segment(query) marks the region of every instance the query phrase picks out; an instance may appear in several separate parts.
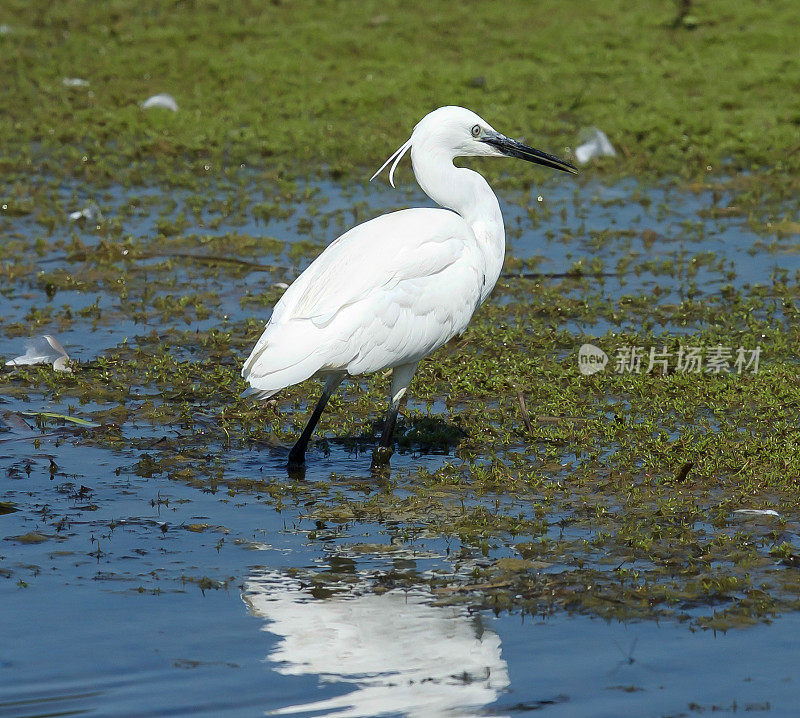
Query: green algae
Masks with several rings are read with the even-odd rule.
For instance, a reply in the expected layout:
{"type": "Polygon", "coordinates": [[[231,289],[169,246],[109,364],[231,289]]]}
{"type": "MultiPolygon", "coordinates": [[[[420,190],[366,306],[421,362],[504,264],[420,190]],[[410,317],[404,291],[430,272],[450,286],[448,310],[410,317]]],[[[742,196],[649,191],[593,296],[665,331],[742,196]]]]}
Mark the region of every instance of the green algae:
{"type": "MultiPolygon", "coordinates": [[[[791,84],[797,66],[792,3],[720,7],[698,2],[691,25],[674,26],[672,3],[607,3],[601,11],[573,2],[506,7],[520,21],[500,29],[491,5],[427,4],[425,22],[400,4],[244,4],[248,22],[214,4],[67,3],[9,4],[0,11],[15,32],[0,37],[9,101],[0,123],[0,165],[8,178],[1,203],[8,230],[0,247],[0,295],[29,306],[21,320],[2,324],[5,337],[23,337],[43,327],[109,329],[128,321],[131,334],[89,361],[74,360],[69,377],[38,366],[0,373],[0,398],[79,403],[95,428],[56,425],[76,442],[136,457],[118,471],[170,480],[226,497],[253,496],[280,511],[290,508],[317,523],[308,540],[320,542],[356,523],[379,525],[399,547],[431,539],[449,541],[456,571],[425,574],[401,564],[372,578],[372,591],[427,584],[442,601],[542,614],[562,609],[618,618],[666,616],[721,630],[798,608],[797,500],[800,489],[798,278],[779,268],[766,284],[744,285],[720,254],[703,246],[713,224],[736,219],[758,235],[752,255],[797,253],[797,119],[791,84]],[[318,190],[295,179],[307,172],[346,176],[389,154],[424,111],[444,103],[465,104],[505,130],[555,152],[573,144],[582,125],[599,125],[621,152],[586,169],[589,176],[677,177],[671,185],[711,199],[669,236],[623,224],[591,230],[529,197],[531,175],[500,176],[506,167],[481,163],[503,194],[526,208],[526,220],[508,230],[512,240],[532,227],[548,242],[580,247],[558,274],[540,274],[543,257],[508,257],[501,280],[466,332],[422,364],[398,428],[398,451],[441,458],[437,463],[369,476],[338,471],[322,482],[244,471],[236,461],[280,453],[294,441],[317,394],[311,383],[289,388],[265,406],[241,399],[240,366],[286,282],[321,251],[323,240],[373,214],[370,203],[355,199],[343,209],[325,210],[318,190]],[[684,345],[763,349],[758,373],[614,372],[615,356],[627,346],[676,353],[684,345]],[[58,194],[65,176],[94,192],[105,219],[79,223],[64,237],[67,212],[85,206],[81,196],[58,194]],[[588,341],[612,358],[606,371],[587,377],[578,372],[577,348],[588,341]],[[140,111],[136,103],[157,91],[171,91],[182,109],[176,114],[140,111]],[[110,181],[161,188],[156,198],[137,189],[115,205],[110,181]],[[735,516],[738,508],[774,508],[781,516],[766,523],[735,516]],[[80,66],[92,84],[84,90],[59,85],[80,66]],[[637,288],[643,274],[678,288],[637,288]],[[610,294],[603,288],[614,279],[634,289],[610,294]],[[250,217],[264,224],[264,235],[241,226],[250,217]],[[231,303],[253,318],[228,317],[231,303]],[[609,243],[619,250],[611,257],[596,256],[609,243]],[[245,281],[258,271],[258,289],[245,281]]],[[[311,450],[351,451],[368,465],[390,381],[384,374],[351,381],[330,403],[311,450]]],[[[338,558],[328,571],[300,571],[320,597],[362,580],[353,561],[338,558]]],[[[592,199],[612,209],[651,205],[646,183],[621,197],[592,199]]],[[[378,556],[402,550],[355,543],[351,553],[378,556]]],[[[224,580],[184,577],[203,590],[227,586],[224,580]]],[[[183,525],[188,532],[224,531],[211,522],[183,525]]],[[[21,479],[31,468],[22,461],[8,468],[8,478],[21,479]]],[[[35,431],[51,431],[54,423],[41,414],[35,431]]],[[[579,183],[574,205],[587,203],[579,183]]]]}
{"type": "MultiPolygon", "coordinates": [[[[228,331],[168,330],[138,337],[63,376],[45,368],[22,368],[0,375],[0,389],[110,404],[82,415],[105,425],[81,437],[88,446],[140,449],[133,472],[145,477],[160,475],[204,491],[254,495],[280,509],[294,505],[323,526],[364,522],[396,527],[408,540],[445,536],[488,560],[461,576],[381,576],[376,588],[429,583],[441,601],[465,601],[496,610],[519,609],[536,613],[575,609],[609,617],[670,616],[722,630],[796,608],[799,585],[791,558],[798,551],[785,539],[797,522],[795,507],[800,493],[796,316],[780,308],[794,305],[796,286],[777,282],[754,297],[735,289],[697,301],[658,307],[665,319],[691,331],[691,345],[763,346],[759,371],[736,373],[601,373],[585,377],[578,372],[577,347],[588,339],[612,356],[622,346],[677,348],[686,337],[641,329],[654,307],[625,297],[574,297],[573,280],[509,277],[476,316],[466,334],[423,363],[412,387],[413,402],[399,426],[398,445],[417,451],[439,450],[451,454],[439,468],[397,471],[369,480],[340,473],[321,483],[276,476],[251,477],[227,466],[240,451],[270,451],[290,445],[304,422],[310,386],[289,387],[270,405],[260,406],[236,396],[244,387],[238,375],[241,359],[261,331],[260,322],[235,322],[228,331]],[[631,329],[588,338],[559,327],[572,315],[588,323],[604,315],[631,329]],[[154,437],[175,429],[178,439],[123,438],[117,427],[132,422],[152,426],[154,437]],[[783,516],[766,525],[735,518],[735,509],[770,507],[783,516]],[[183,346],[192,345],[192,358],[182,358],[183,346]]],[[[368,450],[373,445],[390,378],[376,375],[348,384],[322,419],[317,446],[331,442],[368,450]]],[[[321,591],[335,580],[326,574],[315,577],[321,591]]],[[[207,531],[209,524],[186,525],[188,531],[207,531]]]]}
{"type": "MultiPolygon", "coordinates": [[[[800,61],[795,51],[795,6],[791,1],[735,4],[694,3],[692,27],[674,23],[674,2],[606,2],[601,11],[578,1],[505,4],[502,19],[493,6],[477,3],[455,5],[437,0],[417,9],[400,2],[332,3],[242,2],[232,9],[215,2],[162,3],[24,2],[16,0],[0,7],[0,20],[12,29],[0,38],[7,101],[0,123],[0,153],[4,175],[26,176],[34,167],[99,183],[114,178],[141,184],[170,176],[183,186],[245,164],[277,173],[304,166],[314,172],[323,168],[334,177],[376,164],[400,143],[423,113],[442,104],[461,104],[475,109],[505,132],[521,134],[552,152],[575,146],[582,127],[596,125],[605,131],[619,150],[618,158],[602,160],[598,170],[696,176],[727,169],[775,168],[797,174],[799,113],[793,100],[800,61]],[[180,111],[141,110],[138,103],[161,91],[175,95],[180,111]],[[81,76],[90,83],[85,87],[64,87],[62,77],[81,76]]],[[[3,212],[24,215],[34,210],[27,194],[10,186],[3,212]]]]}

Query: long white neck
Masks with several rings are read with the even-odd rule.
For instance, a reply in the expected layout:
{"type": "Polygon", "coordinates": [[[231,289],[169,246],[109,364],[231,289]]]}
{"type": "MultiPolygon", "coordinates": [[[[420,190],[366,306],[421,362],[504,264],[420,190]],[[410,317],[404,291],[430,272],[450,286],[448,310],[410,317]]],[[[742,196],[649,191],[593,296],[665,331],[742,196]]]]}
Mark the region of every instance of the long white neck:
{"type": "Polygon", "coordinates": [[[482,293],[481,302],[486,298],[499,277],[505,255],[505,236],[503,220],[498,200],[488,183],[480,174],[471,170],[454,166],[452,157],[446,153],[412,145],[411,152],[412,167],[417,181],[424,192],[438,204],[459,214],[472,229],[485,260],[485,288],[482,293]]]}
{"type": "Polygon", "coordinates": [[[502,231],[503,223],[498,200],[487,182],[480,174],[471,170],[454,166],[452,158],[445,152],[412,146],[411,151],[412,167],[418,183],[425,193],[438,204],[459,213],[471,226],[474,222],[491,223],[499,225],[502,231]]]}

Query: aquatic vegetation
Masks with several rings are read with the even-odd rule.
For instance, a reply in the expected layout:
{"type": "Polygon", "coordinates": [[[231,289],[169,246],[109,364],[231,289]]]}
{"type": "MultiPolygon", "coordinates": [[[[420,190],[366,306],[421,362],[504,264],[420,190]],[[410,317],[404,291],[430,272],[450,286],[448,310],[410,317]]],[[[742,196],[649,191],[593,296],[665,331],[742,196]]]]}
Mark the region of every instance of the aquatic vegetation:
{"type": "MultiPolygon", "coordinates": [[[[800,169],[793,81],[798,69],[794,3],[697,4],[691,23],[674,23],[674,3],[606,3],[601,11],[576,2],[512,3],[505,11],[520,21],[498,28],[489,4],[428,3],[425,27],[399,3],[382,3],[380,16],[363,4],[244,3],[247,24],[212,3],[10,3],[0,6],[0,43],[8,100],[0,121],[3,241],[0,245],[1,349],[5,362],[20,354],[30,335],[55,333],[69,346],[71,375],[38,366],[0,372],[0,439],[8,485],[0,509],[8,545],[27,550],[87,538],[95,563],[112,554],[112,537],[129,519],[91,523],[105,501],[60,456],[74,447],[93,454],[120,483],[167,481],[182,498],[207,492],[234,507],[251,502],[268,505],[316,547],[336,546],[324,568],[298,570],[320,596],[365,581],[360,568],[370,557],[393,558],[369,575],[370,591],[425,585],[440,602],[537,613],[578,610],[607,617],[667,616],[722,630],[798,608],[797,500],[800,483],[798,344],[800,169]],[[472,106],[555,153],[577,145],[581,126],[601,127],[618,154],[591,162],[575,189],[540,183],[540,174],[510,177],[486,163],[505,205],[510,251],[497,289],[465,333],[422,364],[398,429],[401,464],[384,476],[361,473],[348,459],[372,448],[378,428],[369,421],[386,399],[388,375],[351,383],[331,403],[313,450],[326,472],[293,480],[277,469],[317,395],[312,385],[290,388],[265,406],[239,399],[241,361],[286,285],[345,227],[419,198],[363,183],[421,111],[446,102],[472,106]],[[681,372],[677,358],[685,347],[728,348],[727,372],[681,372]],[[606,370],[587,376],[578,371],[578,348],[586,342],[607,354],[606,370]],[[180,112],[142,110],[137,103],[160,90],[180,99],[180,112]],[[761,352],[758,370],[735,367],[738,349],[761,352]],[[24,488],[37,471],[49,483],[39,498],[24,488]],[[410,565],[407,554],[436,556],[425,569],[410,565]],[[570,42],[546,29],[570,24],[570,42]],[[347,532],[366,525],[373,533],[368,541],[347,532]],[[530,42],[530,25],[545,29],[530,42]],[[436,47],[437,72],[427,61],[436,47]]],[[[139,594],[194,589],[212,594],[241,579],[159,564],[148,573],[104,573],[139,594]]],[[[179,532],[258,549],[254,537],[208,515],[177,524],[136,518],[135,534],[169,538],[179,532]]],[[[20,561],[0,569],[21,590],[39,571],[20,561]]],[[[171,515],[179,499],[158,493],[149,506],[171,515]]]]}
{"type": "MultiPolygon", "coordinates": [[[[793,99],[800,60],[794,51],[796,6],[791,0],[770,3],[696,4],[692,26],[674,24],[675,2],[606,2],[601,12],[578,1],[528,3],[516,0],[504,7],[515,23],[498,23],[494,7],[433,1],[425,6],[425,23],[398,0],[375,6],[244,2],[235,12],[221,12],[216,2],[198,2],[166,7],[157,2],[101,4],[80,0],[52,4],[13,0],[0,7],[0,21],[16,30],[0,36],[0,58],[7,71],[7,101],[0,122],[0,162],[5,176],[25,177],[34,166],[56,175],[70,174],[90,181],[154,182],[169,177],[185,187],[208,175],[224,173],[245,164],[277,176],[324,168],[335,179],[380,159],[423,111],[449,102],[477,109],[511,131],[536,133],[529,141],[558,153],[578,145],[580,128],[595,125],[606,133],[619,155],[592,164],[589,171],[696,176],[768,167],[797,177],[799,116],[793,99]],[[141,110],[140,101],[160,91],[180,97],[180,112],[141,110]],[[79,72],[88,85],[64,86],[63,76],[79,72]]],[[[5,212],[25,211],[25,205],[14,202],[5,212]]],[[[498,174],[504,171],[486,162],[485,171],[498,174]]]]}
{"type": "MultiPolygon", "coordinates": [[[[119,475],[166,481],[233,502],[254,500],[299,514],[316,526],[308,540],[324,542],[356,525],[376,526],[415,551],[446,540],[452,570],[377,572],[369,583],[374,591],[425,583],[440,601],[536,613],[567,610],[610,616],[671,616],[718,628],[749,623],[795,607],[796,504],[800,483],[796,346],[798,342],[796,262],[753,264],[747,249],[760,238],[770,237],[779,251],[794,244],[793,235],[776,233],[756,216],[707,212],[733,200],[736,180],[683,191],[666,184],[648,192],[584,184],[582,190],[543,188],[546,208],[565,228],[542,242],[543,217],[530,218],[525,195],[507,209],[509,226],[518,230],[498,286],[466,332],[422,364],[398,430],[399,468],[370,477],[362,456],[349,469],[348,456],[371,450],[380,427],[372,422],[390,384],[386,375],[347,384],[322,421],[314,464],[328,453],[332,471],[297,481],[279,469],[317,391],[313,383],[289,388],[265,406],[241,399],[240,365],[283,287],[319,250],[319,243],[300,239],[300,217],[318,239],[346,222],[335,184],[321,192],[271,184],[245,199],[248,176],[221,185],[210,181],[208,199],[200,203],[194,190],[155,201],[136,190],[108,190],[103,197],[104,223],[77,228],[64,217],[55,226],[26,215],[1,250],[9,312],[2,346],[20,347],[33,327],[55,327],[70,347],[72,375],[41,367],[16,367],[0,375],[6,433],[16,450],[8,472],[22,482],[39,462],[24,447],[53,442],[103,452],[119,475]],[[686,346],[700,347],[702,360],[710,362],[714,347],[728,347],[727,371],[686,371],[677,358],[686,346]],[[609,357],[604,370],[587,376],[579,372],[578,347],[589,342],[609,357]],[[257,207],[272,192],[295,210],[264,223],[257,207]],[[207,227],[210,206],[231,208],[216,229],[207,227]],[[736,364],[739,347],[745,360],[760,346],[759,365],[736,364]],[[639,371],[633,371],[631,347],[641,347],[639,371]],[[27,263],[33,244],[39,267],[27,263]],[[744,508],[780,514],[741,514],[744,508]],[[719,239],[740,238],[721,249],[719,239]]],[[[40,469],[64,485],[83,514],[99,501],[63,475],[56,453],[40,469]]],[[[247,541],[209,516],[184,523],[182,531],[247,541]]],[[[53,516],[29,533],[57,542],[65,516],[53,516]]],[[[230,576],[186,576],[173,578],[206,590],[223,586],[230,576]]],[[[307,574],[321,592],[335,591],[342,574],[307,574]]],[[[24,514],[27,500],[16,489],[3,499],[24,514]]],[[[358,556],[383,555],[387,549],[360,546],[358,556]]],[[[61,200],[37,198],[45,215],[61,200]]],[[[404,199],[376,190],[374,202],[404,199]]]]}

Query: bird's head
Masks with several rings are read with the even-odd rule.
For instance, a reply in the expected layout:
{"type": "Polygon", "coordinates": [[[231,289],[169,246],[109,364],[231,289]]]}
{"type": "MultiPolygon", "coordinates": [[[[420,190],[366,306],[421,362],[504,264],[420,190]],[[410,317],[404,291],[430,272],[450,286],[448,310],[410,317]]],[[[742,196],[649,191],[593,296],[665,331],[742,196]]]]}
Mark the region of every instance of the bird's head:
{"type": "Polygon", "coordinates": [[[454,106],[445,106],[430,112],[415,127],[409,140],[394,153],[371,178],[375,177],[391,162],[390,183],[394,186],[393,177],[395,168],[405,153],[413,147],[417,151],[441,154],[450,160],[459,157],[479,156],[502,157],[514,157],[559,170],[577,174],[575,167],[559,158],[528,146],[497,131],[477,114],[465,108],[454,106]]]}

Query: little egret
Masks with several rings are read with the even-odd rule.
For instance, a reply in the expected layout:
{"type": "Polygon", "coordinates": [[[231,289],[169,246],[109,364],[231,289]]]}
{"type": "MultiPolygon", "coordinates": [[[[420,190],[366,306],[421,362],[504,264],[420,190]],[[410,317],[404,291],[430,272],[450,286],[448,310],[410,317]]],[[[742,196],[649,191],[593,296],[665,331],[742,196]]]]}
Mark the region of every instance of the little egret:
{"type": "Polygon", "coordinates": [[[454,166],[454,158],[470,156],[513,157],[567,172],[578,173],[571,164],[500,134],[473,111],[449,105],[429,113],[416,125],[409,140],[396,150],[371,179],[391,164],[389,179],[394,188],[394,170],[409,149],[414,174],[422,190],[442,208],[413,208],[386,214],[354,227],[334,241],[285,291],[241,372],[251,387],[245,394],[264,400],[286,387],[316,376],[324,379],[323,393],[298,441],[289,452],[289,469],[302,467],[309,439],[330,397],[345,377],[392,369],[390,401],[374,464],[385,463],[392,453],[392,437],[400,404],[421,359],[464,331],[475,311],[490,294],[501,272],[505,250],[505,231],[498,200],[485,179],[478,172],[454,166]]]}

